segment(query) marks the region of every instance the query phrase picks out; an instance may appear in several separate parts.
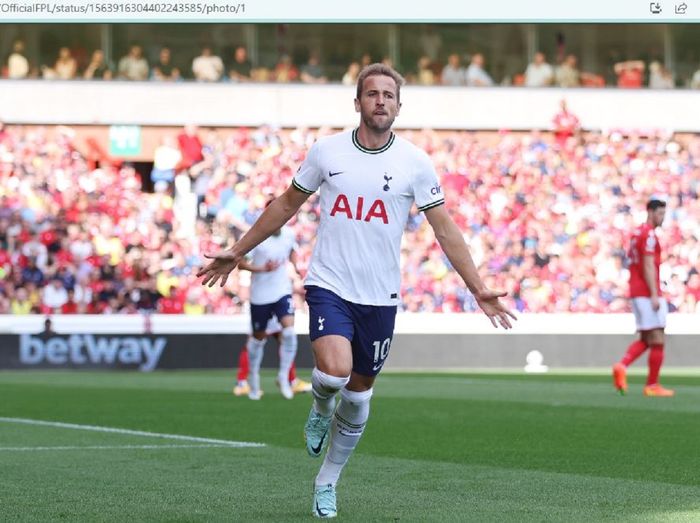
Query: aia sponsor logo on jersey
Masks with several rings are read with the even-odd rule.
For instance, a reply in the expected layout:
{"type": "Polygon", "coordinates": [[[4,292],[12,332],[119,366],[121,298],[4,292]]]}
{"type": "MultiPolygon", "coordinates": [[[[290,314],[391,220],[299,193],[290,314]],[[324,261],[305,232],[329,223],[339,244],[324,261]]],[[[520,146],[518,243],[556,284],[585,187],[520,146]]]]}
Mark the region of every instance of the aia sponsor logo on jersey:
{"type": "Polygon", "coordinates": [[[359,196],[352,206],[349,199],[345,194],[339,194],[336,199],[330,212],[330,216],[342,215],[350,219],[368,222],[374,219],[380,220],[385,224],[389,224],[386,208],[384,203],[381,199],[377,199],[372,203],[367,205],[363,196],[359,196]]]}

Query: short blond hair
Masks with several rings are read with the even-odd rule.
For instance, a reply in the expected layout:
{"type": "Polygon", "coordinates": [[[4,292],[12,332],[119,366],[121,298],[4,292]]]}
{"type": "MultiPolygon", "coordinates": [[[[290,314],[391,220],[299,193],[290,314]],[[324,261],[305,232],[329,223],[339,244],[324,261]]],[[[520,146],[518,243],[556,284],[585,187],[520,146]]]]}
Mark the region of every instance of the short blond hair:
{"type": "Polygon", "coordinates": [[[396,85],[396,93],[397,101],[400,101],[400,88],[405,82],[404,78],[394,69],[387,65],[380,63],[375,63],[364,67],[360,73],[359,73],[357,81],[356,98],[360,100],[364,81],[369,77],[378,75],[387,76],[393,79],[396,85]]]}

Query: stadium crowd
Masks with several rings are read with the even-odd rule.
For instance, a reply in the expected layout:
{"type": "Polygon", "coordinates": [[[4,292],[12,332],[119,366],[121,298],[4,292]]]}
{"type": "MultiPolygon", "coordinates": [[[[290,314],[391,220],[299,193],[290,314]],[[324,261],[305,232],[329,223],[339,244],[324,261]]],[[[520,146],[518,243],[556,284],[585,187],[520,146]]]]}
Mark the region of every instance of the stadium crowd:
{"type": "MultiPolygon", "coordinates": [[[[311,143],[330,129],[239,129],[232,133],[191,128],[163,142],[173,175],[159,178],[154,192],[143,192],[139,173],[130,164],[92,158],[67,127],[3,127],[0,123],[0,313],[24,314],[31,313],[235,313],[247,310],[249,274],[241,271],[224,289],[201,287],[194,276],[203,252],[216,250],[247,229],[256,219],[268,198],[286,188],[311,143]]],[[[465,234],[476,261],[491,287],[508,289],[512,308],[527,312],[627,312],[626,245],[629,234],[645,215],[644,202],[651,193],[668,194],[668,212],[661,236],[667,256],[660,275],[672,310],[700,313],[700,186],[700,137],[688,135],[644,135],[617,131],[556,136],[550,132],[502,133],[441,132],[420,130],[401,132],[430,154],[442,181],[449,211],[465,234]]],[[[403,283],[403,311],[476,311],[476,304],[452,271],[420,213],[414,212],[410,218],[402,249],[403,283]]],[[[298,237],[301,271],[308,265],[318,218],[316,195],[311,197],[291,224],[298,237]]],[[[301,280],[295,280],[297,306],[303,307],[301,280]]]]}
{"type": "MultiPolygon", "coordinates": [[[[94,49],[90,55],[82,48],[73,50],[66,46],[60,47],[51,63],[33,64],[28,58],[24,41],[20,39],[14,41],[0,73],[0,77],[12,79],[39,78],[50,80],[70,80],[181,81],[186,79],[201,82],[262,82],[315,84],[333,82],[354,85],[357,75],[362,67],[378,59],[393,66],[389,57],[372,57],[368,52],[349,64],[342,75],[329,75],[318,51],[309,51],[305,63],[295,63],[290,54],[281,51],[275,64],[252,64],[245,45],[236,45],[230,56],[220,56],[212,46],[203,46],[198,55],[189,57],[175,56],[167,46],[151,49],[146,53],[141,45],[135,43],[114,64],[108,60],[103,49],[94,49]]],[[[622,59],[612,62],[603,70],[589,72],[580,69],[578,56],[573,53],[558,52],[557,56],[548,58],[542,51],[535,52],[530,61],[521,71],[495,79],[490,71],[484,53],[478,50],[467,55],[448,49],[446,56],[438,56],[436,50],[420,56],[415,65],[405,64],[407,83],[422,85],[437,85],[483,87],[498,85],[510,85],[532,87],[606,87],[668,89],[678,86],[700,89],[700,68],[691,75],[681,78],[665,66],[660,58],[650,58],[647,62],[637,59],[622,59]]]]}

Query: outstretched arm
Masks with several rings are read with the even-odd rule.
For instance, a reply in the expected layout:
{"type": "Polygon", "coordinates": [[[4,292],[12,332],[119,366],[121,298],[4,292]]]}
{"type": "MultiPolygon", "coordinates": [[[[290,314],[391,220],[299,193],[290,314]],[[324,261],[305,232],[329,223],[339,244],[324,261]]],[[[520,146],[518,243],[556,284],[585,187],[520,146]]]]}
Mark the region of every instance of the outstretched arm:
{"type": "Polygon", "coordinates": [[[461,277],[483,311],[489,318],[495,327],[501,326],[507,329],[512,327],[510,320],[517,318],[500,302],[499,298],[506,296],[507,292],[490,290],[485,287],[479,275],[467,245],[460,231],[448,214],[444,205],[425,210],[425,215],[434,231],[437,239],[450,262],[461,277]]]}
{"type": "Polygon", "coordinates": [[[284,193],[270,204],[246,234],[235,244],[231,248],[211,254],[203,255],[212,261],[197,273],[197,277],[203,277],[202,284],[211,287],[219,281],[221,286],[225,285],[229,275],[241,262],[247,253],[281,227],[293,216],[307,199],[309,195],[290,186],[284,193]]]}

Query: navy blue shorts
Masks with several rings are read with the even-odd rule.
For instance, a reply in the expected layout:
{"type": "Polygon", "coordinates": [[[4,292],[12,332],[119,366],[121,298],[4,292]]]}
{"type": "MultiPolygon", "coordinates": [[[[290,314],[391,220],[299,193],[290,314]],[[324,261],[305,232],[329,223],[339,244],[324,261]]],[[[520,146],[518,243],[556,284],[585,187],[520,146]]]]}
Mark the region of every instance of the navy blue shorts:
{"type": "Polygon", "coordinates": [[[311,342],[324,335],[339,335],[348,339],[351,343],[353,359],[353,371],[364,376],[376,376],[380,371],[388,355],[394,331],[397,306],[376,306],[355,304],[344,300],[331,291],[315,286],[306,286],[306,300],[309,307],[309,330],[311,342]]]}
{"type": "Polygon", "coordinates": [[[291,295],[285,295],[276,302],[270,304],[258,305],[251,304],[250,308],[252,328],[254,332],[259,331],[265,331],[269,320],[275,315],[279,321],[285,316],[294,315],[294,308],[291,295]]]}

